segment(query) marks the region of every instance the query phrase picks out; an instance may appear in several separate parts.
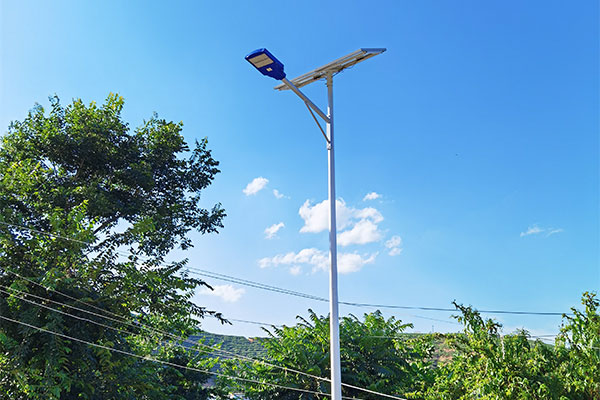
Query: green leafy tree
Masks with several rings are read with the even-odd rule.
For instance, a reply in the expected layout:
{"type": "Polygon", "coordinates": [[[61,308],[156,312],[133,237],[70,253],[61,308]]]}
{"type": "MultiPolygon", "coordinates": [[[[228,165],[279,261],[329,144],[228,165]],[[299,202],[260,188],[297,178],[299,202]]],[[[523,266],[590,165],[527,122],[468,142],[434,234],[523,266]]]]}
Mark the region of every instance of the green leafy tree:
{"type": "Polygon", "coordinates": [[[458,318],[465,326],[464,333],[450,336],[450,343],[455,352],[451,363],[440,367],[437,371],[436,383],[429,388],[427,398],[433,399],[560,399],[562,391],[559,380],[551,374],[558,362],[550,346],[538,341],[532,343],[526,331],[519,331],[511,335],[501,336],[501,325],[492,319],[484,320],[476,310],[454,303],[462,313],[458,318]]]}
{"type": "Polygon", "coordinates": [[[427,399],[457,400],[478,399],[519,400],[523,399],[592,400],[600,398],[600,318],[597,312],[599,303],[594,294],[584,293],[582,302],[585,306],[585,313],[573,308],[573,316],[564,315],[565,322],[553,347],[538,340],[533,341],[527,332],[522,330],[510,335],[501,335],[501,324],[491,319],[484,320],[476,310],[454,303],[461,314],[457,319],[465,325],[464,333],[449,335],[449,341],[454,351],[452,361],[436,370],[435,382],[422,396],[427,399]]]}
{"type": "MultiPolygon", "coordinates": [[[[426,336],[410,339],[401,334],[411,324],[404,324],[393,317],[387,320],[378,311],[364,315],[363,321],[353,316],[341,318],[340,326],[342,381],[347,384],[387,394],[406,394],[422,389],[423,384],[431,380],[431,364],[428,360],[432,350],[431,340],[426,336]]],[[[328,378],[330,374],[329,341],[329,318],[317,315],[309,309],[309,319],[298,317],[299,323],[292,327],[273,328],[268,333],[270,338],[263,340],[270,362],[279,366],[297,370],[313,375],[328,378]]],[[[259,363],[228,362],[224,364],[224,370],[231,374],[254,380],[321,393],[330,393],[330,384],[325,381],[259,363]]],[[[264,385],[221,379],[222,397],[231,392],[241,392],[250,399],[327,399],[325,395],[306,393],[264,385]]],[[[343,387],[343,396],[378,400],[379,396],[348,387],[343,387]]]]}
{"type": "MultiPolygon", "coordinates": [[[[221,315],[191,303],[192,290],[205,282],[189,277],[185,271],[186,261],[165,263],[165,256],[177,246],[187,250],[192,244],[187,234],[192,229],[205,233],[218,232],[225,214],[219,203],[206,210],[200,204],[200,195],[219,171],[204,138],[190,150],[181,133],[183,124],[166,121],[155,115],[132,132],[122,118],[123,98],[112,93],[101,106],[76,100],[65,107],[53,96],[49,113],[37,104],[24,120],[12,123],[0,144],[0,315],[48,330],[97,344],[184,365],[208,367],[212,365],[198,353],[185,352],[175,347],[172,336],[142,329],[140,322],[184,338],[198,332],[198,319],[208,314],[221,315]],[[98,308],[123,317],[127,323],[104,319],[50,301],[98,312],[98,308]],[[95,325],[72,316],[91,319],[120,330],[95,325]],[[39,307],[40,303],[65,311],[68,315],[39,307]],[[92,310],[72,299],[79,299],[96,308],[92,310]]],[[[201,387],[206,375],[182,371],[88,345],[3,320],[0,324],[0,397],[15,399],[172,399],[206,398],[206,392],[201,387]]]]}
{"type": "Polygon", "coordinates": [[[558,372],[565,385],[570,398],[587,400],[600,399],[600,315],[598,311],[600,303],[595,294],[586,291],[582,298],[582,303],[585,307],[583,312],[572,307],[573,316],[564,315],[560,334],[556,342],[556,348],[562,361],[558,372]]]}

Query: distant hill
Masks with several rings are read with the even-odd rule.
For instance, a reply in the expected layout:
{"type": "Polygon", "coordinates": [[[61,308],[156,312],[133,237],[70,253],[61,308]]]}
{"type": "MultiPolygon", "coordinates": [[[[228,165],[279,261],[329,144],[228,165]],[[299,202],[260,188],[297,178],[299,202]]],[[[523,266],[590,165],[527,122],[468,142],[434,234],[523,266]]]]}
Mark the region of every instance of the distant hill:
{"type": "MultiPolygon", "coordinates": [[[[220,347],[220,349],[229,352],[242,356],[247,357],[263,359],[267,358],[267,353],[261,342],[266,338],[248,338],[241,336],[220,335],[207,332],[201,334],[189,337],[190,341],[198,341],[207,345],[220,347]]],[[[211,356],[218,356],[217,352],[211,352],[211,356]]],[[[185,345],[189,347],[189,343],[185,345]]]]}
{"type": "MultiPolygon", "coordinates": [[[[198,341],[207,345],[214,346],[220,346],[220,349],[242,356],[258,359],[268,359],[267,352],[262,343],[269,338],[259,337],[248,338],[241,336],[222,335],[207,332],[203,332],[202,334],[189,337],[191,341],[198,341]]],[[[434,351],[431,360],[435,365],[446,362],[452,358],[452,351],[449,347],[444,336],[440,335],[436,335],[434,339],[434,351]]],[[[399,336],[408,339],[417,337],[424,334],[418,333],[404,333],[399,336]]],[[[216,357],[220,355],[216,352],[211,352],[210,355],[216,357]]]]}

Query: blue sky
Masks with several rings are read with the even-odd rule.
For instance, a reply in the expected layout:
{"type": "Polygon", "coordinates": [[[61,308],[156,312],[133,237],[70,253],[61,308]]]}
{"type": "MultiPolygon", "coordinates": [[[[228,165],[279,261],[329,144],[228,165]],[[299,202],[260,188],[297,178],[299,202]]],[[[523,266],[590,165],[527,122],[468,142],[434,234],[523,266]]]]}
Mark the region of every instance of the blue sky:
{"type": "MultiPolygon", "coordinates": [[[[220,235],[194,236],[195,249],[172,257],[185,257],[196,267],[327,297],[329,276],[322,267],[328,245],[321,204],[327,197],[327,154],[322,136],[300,100],[291,93],[272,90],[276,82],[260,75],[242,58],[252,50],[265,46],[284,63],[291,78],[362,47],[386,47],[388,51],[334,77],[337,190],[343,216],[341,256],[340,299],[349,301],[422,306],[449,307],[452,300],[482,308],[563,312],[578,304],[582,292],[600,288],[599,235],[599,81],[598,4],[594,2],[533,1],[474,1],[273,2],[155,2],[1,1],[1,58],[0,125],[4,131],[11,120],[22,119],[36,102],[46,105],[48,96],[56,93],[67,104],[72,98],[101,102],[112,91],[125,96],[124,118],[135,127],[155,111],[163,118],[183,122],[187,141],[206,137],[223,171],[202,197],[206,207],[221,201],[229,216],[220,235]],[[273,226],[281,227],[268,239],[265,230],[273,226]]],[[[221,296],[198,293],[194,300],[231,318],[290,324],[309,307],[325,315],[328,305],[210,280],[221,296]]],[[[416,331],[455,330],[445,313],[428,312],[386,313],[414,323],[416,331]]],[[[509,331],[520,326],[537,333],[556,332],[561,318],[498,316],[509,331]]],[[[214,320],[205,320],[205,329],[228,334],[259,335],[261,329],[252,325],[219,326],[214,320]]],[[[306,86],[306,94],[325,109],[326,87],[320,82],[306,86]]],[[[342,306],[341,314],[367,312],[342,306]]]]}

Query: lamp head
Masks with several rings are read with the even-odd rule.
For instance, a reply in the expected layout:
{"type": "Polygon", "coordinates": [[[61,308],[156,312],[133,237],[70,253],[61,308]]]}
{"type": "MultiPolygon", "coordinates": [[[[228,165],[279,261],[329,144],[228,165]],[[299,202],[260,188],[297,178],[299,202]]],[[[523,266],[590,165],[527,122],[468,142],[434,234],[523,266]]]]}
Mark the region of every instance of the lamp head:
{"type": "Polygon", "coordinates": [[[283,64],[278,60],[265,48],[254,50],[244,58],[255,67],[260,72],[264,75],[271,77],[277,80],[283,80],[286,76],[283,64]]]}

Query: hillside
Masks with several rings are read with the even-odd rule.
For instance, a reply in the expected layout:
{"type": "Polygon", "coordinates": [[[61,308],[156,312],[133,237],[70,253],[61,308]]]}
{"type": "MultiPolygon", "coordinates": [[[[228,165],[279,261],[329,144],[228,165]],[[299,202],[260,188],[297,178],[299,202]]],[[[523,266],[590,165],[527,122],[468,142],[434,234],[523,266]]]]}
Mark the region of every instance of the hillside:
{"type": "MultiPolygon", "coordinates": [[[[261,341],[265,338],[248,338],[241,336],[220,335],[207,332],[203,332],[202,334],[189,337],[191,341],[198,341],[207,345],[219,347],[222,350],[233,353],[240,356],[264,359],[267,355],[265,348],[261,345],[261,341]]],[[[211,356],[217,356],[216,352],[212,352],[211,356]]]]}
{"type": "MultiPolygon", "coordinates": [[[[189,337],[191,341],[197,341],[212,346],[218,346],[223,350],[240,356],[261,359],[268,359],[267,350],[263,347],[262,342],[269,339],[264,337],[247,338],[242,336],[223,335],[206,332],[201,334],[189,337]]],[[[452,357],[452,352],[447,344],[444,336],[440,335],[436,335],[434,339],[434,349],[431,361],[433,361],[434,365],[446,362],[452,357]]],[[[424,334],[406,333],[400,336],[408,339],[413,338],[424,334]]],[[[217,352],[211,352],[211,356],[218,356],[217,352]]]]}

